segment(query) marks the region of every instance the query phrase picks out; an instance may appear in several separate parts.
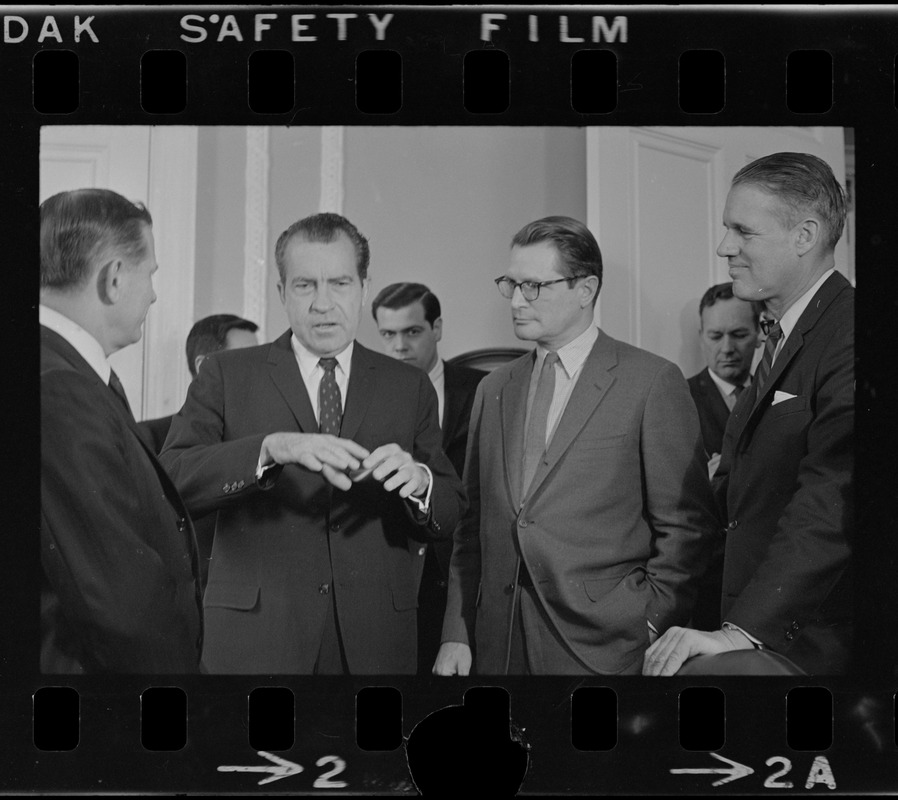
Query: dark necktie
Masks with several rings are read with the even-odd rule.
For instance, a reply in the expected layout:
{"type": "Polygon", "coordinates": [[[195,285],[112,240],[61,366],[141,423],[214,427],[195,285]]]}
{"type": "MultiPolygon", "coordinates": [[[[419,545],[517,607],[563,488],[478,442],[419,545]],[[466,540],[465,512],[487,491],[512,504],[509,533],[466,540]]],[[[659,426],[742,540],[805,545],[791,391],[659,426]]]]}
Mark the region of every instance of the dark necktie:
{"type": "Polygon", "coordinates": [[[340,392],[335,375],[335,369],[337,365],[337,358],[322,358],[318,361],[324,371],[319,386],[318,398],[319,412],[319,429],[321,433],[339,436],[342,418],[342,404],[340,392]]]}
{"type": "Polygon", "coordinates": [[[110,371],[109,387],[117,396],[124,406],[130,416],[133,416],[128,400],[121,382],[114,370],[110,371]]]}
{"type": "Polygon", "coordinates": [[[557,353],[549,352],[544,359],[531,409],[526,433],[522,475],[522,495],[526,495],[539,463],[546,449],[547,423],[549,410],[554,396],[555,380],[555,363],[559,361],[557,353]]]}
{"type": "Polygon", "coordinates": [[[765,351],[761,362],[758,366],[755,376],[755,398],[760,397],[765,382],[771,369],[774,353],[778,343],[782,336],[782,330],[779,322],[774,322],[768,326],[768,332],[767,339],[765,343],[765,351]]]}

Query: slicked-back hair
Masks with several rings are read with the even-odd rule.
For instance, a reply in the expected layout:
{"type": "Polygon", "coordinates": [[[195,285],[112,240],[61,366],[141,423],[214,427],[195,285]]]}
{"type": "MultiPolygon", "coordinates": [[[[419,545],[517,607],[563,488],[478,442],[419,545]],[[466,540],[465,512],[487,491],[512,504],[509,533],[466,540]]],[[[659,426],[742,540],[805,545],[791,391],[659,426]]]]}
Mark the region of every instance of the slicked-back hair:
{"type": "Polygon", "coordinates": [[[379,292],[372,304],[372,314],[376,322],[378,309],[382,307],[393,310],[404,308],[416,302],[420,302],[424,308],[425,320],[432,326],[435,321],[441,317],[441,307],[438,299],[425,285],[418,283],[402,282],[389,285],[379,292]]]}
{"type": "Polygon", "coordinates": [[[567,277],[586,277],[594,275],[598,277],[597,297],[602,285],[603,267],[601,251],[595,237],[584,224],[572,218],[564,216],[548,216],[525,225],[512,239],[511,246],[526,246],[546,242],[553,243],[559,255],[559,270],[567,277]]]}
{"type": "Polygon", "coordinates": [[[108,189],[88,188],[58,193],[45,200],[40,207],[40,287],[60,290],[73,289],[83,286],[90,278],[96,260],[111,252],[130,261],[140,260],[147,254],[143,236],[144,226],[152,227],[152,217],[143,204],[135,203],[108,189]]]}
{"type": "Polygon", "coordinates": [[[739,170],[733,178],[732,185],[748,184],[755,185],[780,199],[791,210],[783,222],[791,227],[801,219],[801,215],[811,212],[823,222],[825,229],[824,245],[829,250],[833,249],[841,237],[847,213],[847,201],[845,191],[835,177],[829,165],[819,157],[806,153],[780,152],[757,159],[739,170]]]}
{"type": "MultiPolygon", "coordinates": [[[[705,292],[700,301],[699,309],[700,325],[702,320],[702,314],[705,309],[715,304],[719,301],[725,301],[733,298],[732,282],[727,282],[712,286],[705,292]]],[[[758,326],[759,320],[762,309],[761,304],[754,301],[747,301],[751,307],[753,319],[756,329],[758,326]]]]}
{"type": "Polygon", "coordinates": [[[286,278],[285,253],[291,239],[299,237],[308,242],[331,243],[342,233],[348,237],[355,248],[357,259],[357,269],[360,280],[364,280],[367,276],[370,257],[368,241],[348,219],[335,213],[325,212],[306,217],[290,225],[280,236],[276,244],[275,257],[281,283],[285,284],[286,278]]]}
{"type": "Polygon", "coordinates": [[[231,314],[217,314],[200,319],[194,324],[189,333],[186,342],[186,355],[189,369],[193,378],[197,378],[196,361],[197,357],[202,356],[225,349],[227,342],[228,332],[235,329],[248,331],[254,333],[258,330],[257,324],[253,322],[231,314]]]}

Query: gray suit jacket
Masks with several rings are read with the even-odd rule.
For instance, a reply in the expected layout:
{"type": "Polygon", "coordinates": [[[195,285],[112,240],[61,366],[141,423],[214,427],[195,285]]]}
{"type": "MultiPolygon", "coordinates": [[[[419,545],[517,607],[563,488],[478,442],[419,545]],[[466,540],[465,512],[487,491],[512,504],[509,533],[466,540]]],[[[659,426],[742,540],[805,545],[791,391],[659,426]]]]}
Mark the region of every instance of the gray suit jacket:
{"type": "Polygon", "coordinates": [[[521,498],[520,479],[527,397],[534,356],[529,354],[490,373],[479,386],[471,419],[465,481],[470,506],[456,532],[442,640],[473,644],[477,673],[505,673],[507,669],[520,552],[550,622],[573,652],[593,671],[611,675],[631,668],[648,647],[648,621],[661,633],[672,624],[686,624],[692,609],[695,580],[703,571],[716,522],[695,408],[681,372],[670,362],[599,333],[527,495],[521,498]]]}

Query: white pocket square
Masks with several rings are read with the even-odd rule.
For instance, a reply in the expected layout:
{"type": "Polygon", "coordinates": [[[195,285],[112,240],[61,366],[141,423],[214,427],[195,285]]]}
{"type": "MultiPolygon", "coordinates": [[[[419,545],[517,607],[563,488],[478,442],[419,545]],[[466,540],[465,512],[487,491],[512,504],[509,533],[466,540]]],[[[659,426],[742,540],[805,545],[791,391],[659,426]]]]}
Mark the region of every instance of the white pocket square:
{"type": "Polygon", "coordinates": [[[796,395],[781,391],[777,390],[774,394],[772,405],[775,405],[784,401],[792,399],[796,397],[796,395]]]}

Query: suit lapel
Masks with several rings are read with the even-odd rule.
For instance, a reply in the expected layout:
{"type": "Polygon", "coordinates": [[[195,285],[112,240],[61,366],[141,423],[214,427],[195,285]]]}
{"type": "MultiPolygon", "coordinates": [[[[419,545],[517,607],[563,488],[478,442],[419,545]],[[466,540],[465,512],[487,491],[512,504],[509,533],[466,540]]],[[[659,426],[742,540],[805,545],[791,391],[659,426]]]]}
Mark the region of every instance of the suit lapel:
{"type": "Polygon", "coordinates": [[[601,332],[584,365],[552,437],[545,457],[537,467],[529,494],[538,491],[539,487],[581,431],[600,403],[615,379],[609,372],[617,365],[617,355],[613,340],[601,332]]]}
{"type": "Polygon", "coordinates": [[[301,432],[310,433],[317,433],[319,429],[314,413],[313,407],[300,372],[290,341],[291,331],[289,330],[271,344],[268,359],[272,380],[298,422],[301,432]]]}
{"type": "Polygon", "coordinates": [[[376,382],[376,368],[369,356],[369,351],[357,342],[354,343],[349,380],[347,387],[347,395],[344,401],[344,411],[340,434],[342,438],[353,439],[361,426],[371,402],[376,382]]]}
{"type": "Polygon", "coordinates": [[[762,401],[773,391],[780,377],[801,350],[807,335],[839,294],[851,284],[839,273],[835,272],[825,281],[802,314],[785,342],[770,371],[760,394],[747,402],[742,402],[742,396],[733,411],[734,441],[738,443],[746,428],[750,419],[759,413],[764,405],[762,401]]]}
{"type": "Polygon", "coordinates": [[[500,394],[501,424],[505,462],[505,474],[509,493],[514,508],[518,509],[521,503],[522,466],[527,396],[535,358],[535,352],[528,357],[519,359],[513,366],[508,381],[502,388],[500,394]]]}

